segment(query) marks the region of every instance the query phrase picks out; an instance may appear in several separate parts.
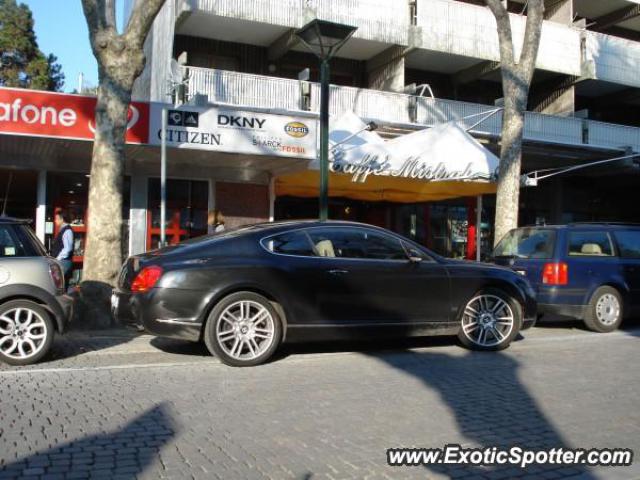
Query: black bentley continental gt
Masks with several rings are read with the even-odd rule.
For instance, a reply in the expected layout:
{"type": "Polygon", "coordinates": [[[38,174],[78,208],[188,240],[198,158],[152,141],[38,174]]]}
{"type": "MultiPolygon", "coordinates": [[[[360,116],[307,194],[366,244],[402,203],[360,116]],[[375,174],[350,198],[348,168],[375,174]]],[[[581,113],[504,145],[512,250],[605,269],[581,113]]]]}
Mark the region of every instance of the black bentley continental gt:
{"type": "Polygon", "coordinates": [[[113,313],[122,320],[137,323],[155,335],[204,342],[210,351],[228,365],[249,366],[265,362],[283,342],[340,339],[362,339],[379,336],[457,335],[461,343],[470,348],[485,350],[499,350],[508,346],[522,328],[532,325],[536,317],[535,294],[527,280],[510,269],[486,264],[446,259],[405,238],[380,228],[358,223],[330,221],[296,221],[258,224],[199,238],[130,258],[125,263],[112,298],[113,313]]]}

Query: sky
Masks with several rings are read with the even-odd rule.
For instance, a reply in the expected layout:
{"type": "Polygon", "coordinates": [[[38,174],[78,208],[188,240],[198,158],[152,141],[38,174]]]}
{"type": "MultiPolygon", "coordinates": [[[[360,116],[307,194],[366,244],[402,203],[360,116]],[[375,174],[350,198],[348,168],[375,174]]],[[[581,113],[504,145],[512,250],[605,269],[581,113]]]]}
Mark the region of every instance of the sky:
{"type": "MultiPolygon", "coordinates": [[[[19,3],[26,3],[32,11],[35,22],[35,30],[40,49],[47,55],[51,53],[57,56],[65,75],[64,91],[70,92],[78,88],[78,75],[83,72],[85,79],[85,85],[96,86],[98,82],[97,65],[90,46],[87,27],[80,0],[19,0],[19,3]]],[[[124,2],[118,2],[119,11],[124,2]]]]}

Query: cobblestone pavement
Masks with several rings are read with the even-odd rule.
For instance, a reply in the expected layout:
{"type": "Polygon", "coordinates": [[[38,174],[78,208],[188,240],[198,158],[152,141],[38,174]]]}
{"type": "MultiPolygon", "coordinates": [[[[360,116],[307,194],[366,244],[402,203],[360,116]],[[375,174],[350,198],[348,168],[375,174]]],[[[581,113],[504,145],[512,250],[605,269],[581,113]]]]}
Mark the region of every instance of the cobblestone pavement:
{"type": "Polygon", "coordinates": [[[387,467],[386,448],[399,446],[440,447],[453,442],[466,446],[515,445],[534,448],[569,447],[628,447],[640,453],[640,348],[640,329],[637,324],[624,331],[606,335],[593,334],[574,327],[552,326],[527,330],[505,353],[473,353],[456,346],[451,338],[360,344],[287,346],[275,361],[262,367],[235,369],[223,366],[199,345],[122,333],[72,334],[57,340],[52,360],[27,369],[0,367],[0,478],[160,478],[231,479],[524,478],[640,478],[639,464],[621,468],[551,467],[518,468],[441,466],[417,467],[387,467]]]}

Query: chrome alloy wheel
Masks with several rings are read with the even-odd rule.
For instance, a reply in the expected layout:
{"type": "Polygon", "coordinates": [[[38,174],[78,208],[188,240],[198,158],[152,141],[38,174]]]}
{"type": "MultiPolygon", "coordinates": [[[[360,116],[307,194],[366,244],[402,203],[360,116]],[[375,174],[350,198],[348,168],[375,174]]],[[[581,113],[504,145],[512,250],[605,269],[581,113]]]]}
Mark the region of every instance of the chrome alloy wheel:
{"type": "Polygon", "coordinates": [[[45,344],[47,336],[47,326],[43,318],[36,312],[28,308],[22,307],[9,310],[0,315],[0,351],[7,357],[20,360],[25,360],[37,354],[42,349],[45,344]]]}
{"type": "Polygon", "coordinates": [[[237,360],[248,360],[255,359],[266,351],[273,344],[275,330],[274,319],[269,310],[259,303],[251,300],[241,300],[231,304],[222,311],[216,329],[217,341],[226,354],[237,360]]]}
{"type": "Polygon", "coordinates": [[[462,330],[465,336],[473,343],[482,347],[490,347],[498,345],[508,338],[514,327],[514,314],[510,305],[505,300],[495,295],[483,294],[475,297],[468,302],[463,313],[462,320],[462,330]]]}
{"type": "Polygon", "coordinates": [[[619,317],[621,311],[619,302],[615,295],[607,293],[601,296],[596,303],[596,316],[599,322],[607,326],[615,324],[619,317]]]}

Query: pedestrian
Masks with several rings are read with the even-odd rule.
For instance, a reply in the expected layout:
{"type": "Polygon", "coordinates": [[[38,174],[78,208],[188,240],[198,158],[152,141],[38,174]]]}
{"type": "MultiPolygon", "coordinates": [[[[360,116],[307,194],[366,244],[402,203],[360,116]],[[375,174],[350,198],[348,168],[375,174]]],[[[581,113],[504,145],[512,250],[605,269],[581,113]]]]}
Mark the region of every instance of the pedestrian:
{"type": "Polygon", "coordinates": [[[58,230],[58,232],[53,241],[51,248],[50,254],[60,262],[63,268],[65,280],[69,278],[73,264],[72,262],[74,243],[74,236],[72,228],[69,224],[70,220],[69,214],[64,210],[60,209],[55,212],[54,222],[58,230]]]}
{"type": "Polygon", "coordinates": [[[213,210],[209,212],[207,224],[208,224],[208,234],[223,232],[225,229],[225,220],[223,215],[220,210],[213,210]]]}

